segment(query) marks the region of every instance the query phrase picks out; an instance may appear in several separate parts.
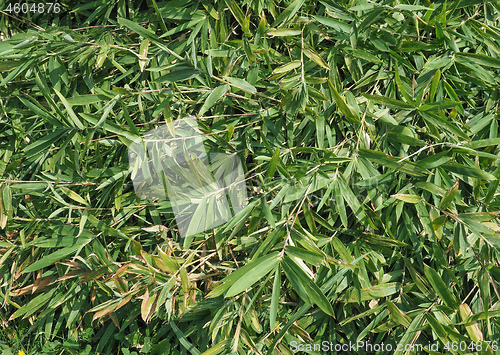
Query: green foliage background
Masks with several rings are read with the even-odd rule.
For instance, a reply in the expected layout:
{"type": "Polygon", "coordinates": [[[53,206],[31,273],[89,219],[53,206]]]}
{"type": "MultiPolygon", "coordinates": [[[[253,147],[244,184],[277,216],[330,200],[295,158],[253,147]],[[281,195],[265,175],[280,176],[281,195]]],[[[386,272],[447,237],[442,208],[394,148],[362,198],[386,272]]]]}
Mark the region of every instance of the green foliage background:
{"type": "Polygon", "coordinates": [[[23,348],[27,353],[110,354],[292,354],[293,342],[346,344],[359,341],[397,345],[439,343],[442,353],[468,353],[495,354],[499,349],[481,342],[500,340],[500,235],[498,98],[500,79],[500,7],[498,1],[243,1],[99,1],[61,1],[61,13],[8,13],[9,2],[0,2],[0,299],[0,349],[5,355],[23,348]],[[133,139],[161,124],[189,115],[197,116],[211,151],[238,153],[243,160],[251,204],[227,224],[185,240],[179,237],[169,202],[136,199],[128,171],[127,147],[133,139]],[[459,342],[476,347],[467,349],[452,347],[459,342]]]}

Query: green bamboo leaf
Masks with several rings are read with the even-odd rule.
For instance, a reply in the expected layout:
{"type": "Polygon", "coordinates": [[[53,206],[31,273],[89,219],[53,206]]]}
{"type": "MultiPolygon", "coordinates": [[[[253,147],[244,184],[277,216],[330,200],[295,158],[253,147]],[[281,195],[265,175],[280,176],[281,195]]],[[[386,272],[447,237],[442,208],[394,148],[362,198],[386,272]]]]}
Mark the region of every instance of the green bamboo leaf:
{"type": "Polygon", "coordinates": [[[410,175],[417,176],[424,176],[429,173],[426,169],[422,168],[418,165],[413,162],[406,160],[401,163],[399,158],[388,156],[382,152],[361,148],[359,151],[359,155],[369,160],[392,169],[406,173],[410,175]]]}
{"type": "Polygon", "coordinates": [[[366,213],[364,207],[359,201],[357,197],[352,190],[347,184],[342,176],[338,176],[337,182],[342,197],[353,211],[356,218],[364,225],[369,228],[377,229],[372,221],[366,213]]]}
{"type": "Polygon", "coordinates": [[[437,69],[435,74],[434,75],[431,86],[429,96],[429,102],[435,101],[434,100],[435,96],[438,86],[441,76],[441,71],[438,69],[437,69]]]}
{"type": "Polygon", "coordinates": [[[224,0],[226,4],[237,21],[240,25],[243,31],[246,33],[249,31],[249,23],[247,23],[247,19],[244,14],[237,2],[233,0],[224,0]]]}
{"type": "Polygon", "coordinates": [[[452,157],[450,153],[450,149],[445,151],[439,152],[440,153],[430,155],[427,157],[423,159],[416,162],[417,165],[423,168],[428,169],[432,169],[442,165],[452,159],[452,157]]]}
{"type": "Polygon", "coordinates": [[[84,205],[89,206],[89,203],[83,198],[79,195],[73,191],[66,187],[62,186],[61,188],[62,192],[72,199],[73,200],[79,203],[84,205]]]}
{"type": "Polygon", "coordinates": [[[335,197],[336,207],[340,217],[342,225],[346,228],[348,228],[349,224],[348,220],[345,206],[344,199],[342,195],[342,190],[341,186],[338,182],[334,182],[333,184],[335,191],[335,197]]]}
{"type": "Polygon", "coordinates": [[[169,49],[161,39],[152,32],[132,21],[128,20],[124,18],[118,17],[117,20],[119,24],[125,26],[134,32],[151,41],[157,45],[158,47],[167,52],[171,55],[180,60],[183,60],[183,58],[173,51],[169,49]]]}
{"type": "Polygon", "coordinates": [[[270,226],[273,228],[276,226],[274,217],[268,205],[265,197],[262,197],[261,200],[261,206],[264,213],[264,215],[270,226]]]}
{"type": "Polygon", "coordinates": [[[0,84],[0,86],[3,86],[7,84],[13,79],[29,68],[34,63],[38,60],[38,58],[35,58],[22,62],[19,63],[21,64],[14,69],[7,75],[5,77],[0,84]]]}
{"type": "Polygon", "coordinates": [[[58,290],[57,288],[52,288],[52,289],[39,295],[31,300],[13,313],[8,320],[13,320],[19,317],[24,315],[25,317],[30,315],[38,311],[42,307],[50,301],[54,295],[58,290]]]}
{"type": "Polygon", "coordinates": [[[295,0],[288,5],[286,9],[281,12],[272,25],[272,27],[278,27],[278,25],[283,25],[281,24],[287,25],[289,20],[289,19],[293,18],[304,4],[306,0],[295,0]]]}
{"type": "Polygon", "coordinates": [[[46,108],[45,108],[37,102],[32,102],[31,99],[27,98],[19,97],[19,100],[27,107],[36,114],[44,119],[52,125],[56,127],[62,128],[63,126],[61,122],[53,117],[52,116],[50,112],[46,111],[46,108]]]}
{"type": "Polygon", "coordinates": [[[458,190],[459,182],[457,181],[446,193],[441,200],[438,207],[439,209],[446,210],[454,199],[458,192],[458,190]]]}
{"type": "Polygon", "coordinates": [[[403,85],[399,74],[398,62],[396,60],[395,65],[395,77],[396,83],[399,89],[399,91],[408,103],[413,103],[413,101],[411,97],[403,85]]]}
{"type": "Polygon", "coordinates": [[[242,79],[230,77],[225,77],[224,79],[232,86],[254,94],[257,92],[256,88],[252,85],[250,84],[246,81],[242,79]]]}
{"type": "Polygon", "coordinates": [[[139,50],[139,59],[138,57],[139,63],[139,67],[141,71],[142,73],[148,60],[147,56],[148,52],[149,44],[150,46],[150,42],[146,37],[141,43],[139,50]]]}
{"type": "Polygon", "coordinates": [[[367,51],[356,48],[357,49],[352,49],[352,54],[353,56],[367,61],[370,62],[379,64],[383,61],[376,56],[367,51]]]}
{"type": "Polygon", "coordinates": [[[444,117],[430,111],[419,111],[423,119],[428,122],[443,129],[460,137],[468,140],[470,139],[468,135],[455,125],[444,117]]]}
{"type": "MultiPolygon", "coordinates": [[[[389,140],[405,144],[412,146],[427,146],[426,142],[412,136],[406,134],[404,134],[408,132],[399,132],[397,130],[389,132],[387,136],[389,140]]],[[[400,126],[395,126],[398,127],[400,126]]],[[[406,128],[408,127],[403,127],[406,128]]]]}
{"type": "Polygon", "coordinates": [[[206,197],[202,198],[192,216],[186,231],[185,230],[184,236],[191,236],[196,234],[205,230],[206,225],[210,224],[210,219],[208,215],[208,211],[214,211],[209,208],[209,202],[214,198],[206,197]]]}
{"type": "Polygon", "coordinates": [[[500,310],[492,310],[488,311],[484,311],[477,313],[476,314],[467,316],[463,321],[459,323],[460,325],[464,324],[468,324],[474,322],[487,319],[488,318],[499,317],[500,315],[500,310]]]}
{"type": "Polygon", "coordinates": [[[101,44],[100,50],[94,65],[95,69],[98,69],[102,67],[104,63],[107,58],[109,51],[110,47],[108,45],[104,44],[102,46],[101,44]]]}
{"type": "Polygon", "coordinates": [[[407,194],[396,194],[390,196],[393,197],[397,199],[405,202],[414,204],[418,203],[422,201],[422,199],[421,197],[417,195],[407,194]]]}
{"type": "Polygon", "coordinates": [[[1,182],[0,187],[0,228],[5,229],[8,221],[8,219],[12,217],[12,193],[11,189],[9,185],[4,185],[1,182]]]}
{"type": "Polygon", "coordinates": [[[172,320],[170,323],[169,323],[177,338],[184,348],[188,351],[193,355],[201,355],[201,352],[187,339],[185,335],[176,325],[172,320]]]}
{"type": "Polygon", "coordinates": [[[428,314],[427,313],[426,318],[430,325],[433,330],[443,342],[444,343],[448,337],[448,333],[446,329],[438,322],[436,318],[431,315],[433,314],[428,314]]]}
{"type": "MultiPolygon", "coordinates": [[[[478,324],[475,322],[471,323],[473,324],[469,323],[465,325],[466,330],[470,338],[473,342],[478,342],[484,340],[484,336],[480,329],[478,324]]],[[[460,316],[462,319],[462,321],[467,319],[468,317],[472,316],[472,312],[468,304],[467,303],[463,303],[459,305],[459,310],[460,316]]]]}
{"type": "Polygon", "coordinates": [[[302,64],[301,61],[297,60],[284,65],[280,66],[273,70],[272,74],[285,73],[294,69],[301,67],[302,64]]]}
{"type": "Polygon", "coordinates": [[[436,293],[447,306],[454,310],[458,307],[456,299],[449,289],[435,270],[431,268],[424,264],[424,272],[427,279],[436,293]]]}
{"type": "Polygon", "coordinates": [[[130,115],[126,105],[123,101],[124,100],[120,100],[120,104],[123,112],[123,116],[124,116],[131,131],[133,135],[139,136],[140,134],[130,115]]]}
{"type": "Polygon", "coordinates": [[[303,32],[302,31],[293,29],[289,29],[285,28],[286,29],[280,29],[268,32],[269,35],[277,37],[288,36],[294,36],[299,35],[303,32]]]}
{"type": "Polygon", "coordinates": [[[333,97],[337,105],[337,106],[340,110],[350,122],[354,123],[358,123],[360,122],[358,118],[353,114],[346,104],[344,100],[339,94],[333,84],[328,80],[329,87],[333,97]]]}
{"type": "Polygon", "coordinates": [[[425,319],[426,312],[419,311],[421,312],[414,318],[404,334],[401,338],[394,354],[395,355],[402,355],[407,353],[408,346],[415,343],[419,336],[422,325],[425,319]]]}
{"type": "MultiPolygon", "coordinates": [[[[105,130],[116,134],[124,137],[131,141],[131,142],[139,138],[139,136],[130,132],[128,132],[122,127],[112,122],[107,122],[105,127],[103,127],[105,130]]],[[[96,128],[99,121],[101,119],[94,115],[85,113],[80,113],[80,116],[84,118],[85,120],[94,125],[96,128]]]]}
{"type": "Polygon", "coordinates": [[[419,111],[434,111],[452,108],[460,104],[460,102],[454,101],[443,101],[439,102],[436,102],[425,104],[419,107],[419,111]]]}
{"type": "Polygon", "coordinates": [[[469,142],[464,144],[463,146],[468,147],[472,149],[476,149],[491,146],[496,146],[500,145],[500,138],[490,138],[486,139],[482,139],[469,142]]]}
{"type": "Polygon", "coordinates": [[[198,116],[201,116],[207,111],[218,101],[226,94],[230,87],[229,85],[225,84],[223,84],[213,90],[209,95],[203,104],[199,111],[198,116]]]}
{"type": "Polygon", "coordinates": [[[105,181],[100,184],[96,189],[97,190],[102,190],[104,189],[108,186],[112,184],[125,176],[129,174],[129,171],[120,171],[105,181]]]}
{"type": "Polygon", "coordinates": [[[274,198],[269,208],[272,209],[281,202],[286,195],[289,189],[290,189],[290,185],[289,184],[285,184],[274,198]]]}
{"type": "Polygon", "coordinates": [[[274,278],[271,298],[270,313],[270,329],[274,329],[276,321],[278,309],[279,300],[281,293],[281,271],[279,267],[279,266],[275,269],[275,274],[274,278]]]}
{"type": "Polygon", "coordinates": [[[171,72],[156,79],[157,82],[164,83],[173,83],[188,80],[193,78],[200,74],[200,73],[197,69],[193,68],[187,68],[178,70],[171,71],[171,72]]]}
{"type": "Polygon", "coordinates": [[[455,54],[458,55],[456,56],[467,58],[480,65],[487,67],[500,68],[500,59],[498,58],[493,57],[478,53],[472,53],[460,52],[455,54]]]}
{"type": "Polygon", "coordinates": [[[418,11],[427,10],[434,11],[434,9],[420,5],[399,4],[398,4],[393,8],[408,11],[418,11]]]}
{"type": "Polygon", "coordinates": [[[240,276],[232,285],[226,293],[225,297],[231,297],[235,296],[251,287],[252,285],[263,277],[267,275],[272,269],[274,269],[279,262],[279,255],[276,253],[272,253],[273,257],[266,260],[262,262],[259,262],[260,259],[252,263],[246,265],[237,271],[241,271],[240,276]],[[252,267],[246,267],[250,265],[252,267]]]}
{"type": "Polygon", "coordinates": [[[310,48],[305,48],[304,47],[303,52],[306,56],[317,64],[326,69],[331,70],[331,69],[329,66],[318,53],[314,50],[310,48]]]}
{"type": "Polygon", "coordinates": [[[400,51],[403,52],[414,52],[423,50],[426,51],[435,51],[437,50],[437,46],[428,43],[416,41],[402,41],[400,47],[400,51]]]}
{"type": "Polygon", "coordinates": [[[482,179],[484,180],[491,181],[498,180],[495,176],[485,171],[475,168],[452,162],[441,165],[444,170],[450,171],[459,175],[482,179]]]}
{"type": "Polygon", "coordinates": [[[85,245],[90,242],[90,239],[79,238],[77,243],[72,246],[63,248],[56,251],[50,254],[45,256],[31,264],[21,272],[23,273],[27,273],[39,270],[43,268],[48,266],[53,265],[60,260],[64,258],[74,254],[79,250],[85,245]]]}
{"type": "Polygon", "coordinates": [[[275,173],[280,160],[280,148],[278,147],[273,154],[273,155],[269,164],[268,171],[267,169],[266,175],[268,178],[273,177],[275,173]]]}
{"type": "Polygon", "coordinates": [[[342,259],[344,261],[347,263],[353,263],[354,259],[343,243],[337,237],[333,237],[331,240],[332,245],[334,249],[335,249],[342,259]]]}
{"type": "Polygon", "coordinates": [[[164,20],[162,16],[155,0],[152,0],[153,5],[161,28],[164,33],[168,31],[168,30],[165,24],[164,20]]]}
{"type": "Polygon", "coordinates": [[[343,22],[327,17],[316,15],[312,16],[319,22],[324,25],[330,27],[339,32],[350,33],[351,29],[351,26],[343,22]]]}
{"type": "Polygon", "coordinates": [[[220,342],[214,345],[209,349],[202,353],[201,355],[216,355],[222,353],[224,350],[224,352],[228,351],[227,346],[231,343],[232,339],[227,339],[225,340],[220,342]]]}
{"type": "Polygon", "coordinates": [[[405,259],[404,258],[404,262],[406,266],[410,272],[410,275],[413,280],[418,288],[422,293],[424,296],[428,297],[428,298],[432,296],[428,288],[428,284],[424,278],[418,273],[416,271],[412,264],[409,260],[405,259]]]}
{"type": "Polygon", "coordinates": [[[87,105],[88,105],[100,102],[104,100],[108,100],[108,97],[104,95],[100,94],[95,94],[97,95],[84,95],[74,96],[67,99],[67,101],[70,106],[87,105]]]}
{"type": "Polygon", "coordinates": [[[95,126],[100,127],[102,126],[105,127],[105,123],[107,118],[109,114],[112,110],[115,104],[119,101],[121,97],[120,95],[116,95],[111,101],[106,104],[104,111],[101,117],[95,126]]]}
{"type": "Polygon", "coordinates": [[[243,37],[243,48],[249,62],[257,63],[257,61],[253,50],[247,38],[248,37],[243,37]]]}
{"type": "Polygon", "coordinates": [[[407,328],[410,326],[411,319],[395,305],[390,301],[388,299],[387,304],[387,308],[391,314],[392,318],[402,325],[407,328]]]}
{"type": "Polygon", "coordinates": [[[98,230],[104,233],[104,235],[108,235],[110,236],[122,238],[128,240],[132,239],[118,229],[112,228],[109,224],[104,221],[99,219],[90,213],[88,216],[88,221],[98,230]]]}
{"type": "MultiPolygon", "coordinates": [[[[237,286],[232,289],[232,296],[242,292],[247,288],[264,276],[279,263],[279,252],[274,252],[261,257],[254,261],[249,263],[233,272],[222,280],[220,285],[213,289],[207,296],[208,298],[221,296],[227,290],[231,288],[238,282],[237,286]],[[261,276],[256,277],[255,272],[261,276]],[[245,279],[245,277],[249,277],[250,279],[245,279]]],[[[226,297],[230,297],[226,293],[226,297]]]]}
{"type": "Polygon", "coordinates": [[[62,95],[59,91],[54,88],[54,91],[60,99],[63,104],[64,105],[69,116],[76,127],[83,130],[85,128],[84,127],[81,122],[76,115],[67,101],[62,95]]]}
{"type": "MultiPolygon", "coordinates": [[[[483,233],[482,237],[491,245],[495,247],[496,249],[500,251],[500,233],[483,233]]],[[[470,226],[470,221],[468,226],[469,228],[470,226]]]]}
{"type": "Polygon", "coordinates": [[[396,293],[400,291],[401,287],[401,284],[394,282],[390,282],[388,283],[380,284],[360,289],[358,295],[358,291],[353,289],[350,293],[346,294],[342,299],[344,301],[350,303],[355,303],[367,301],[380,298],[387,297],[396,293]]]}
{"type": "MultiPolygon", "coordinates": [[[[308,296],[310,301],[318,306],[322,311],[331,316],[334,314],[333,309],[330,303],[326,297],[313,280],[312,281],[309,277],[295,261],[289,257],[285,256],[283,262],[288,269],[287,277],[289,280],[294,278],[295,283],[299,283],[305,291],[308,296]]],[[[303,300],[307,302],[309,300],[303,300]]]]}
{"type": "Polygon", "coordinates": [[[500,213],[499,211],[495,211],[493,212],[483,212],[463,213],[459,213],[458,217],[463,220],[467,220],[481,222],[486,222],[490,221],[498,216],[500,213]]]}
{"type": "Polygon", "coordinates": [[[39,139],[34,142],[23,148],[23,150],[29,157],[33,151],[36,153],[42,152],[53,144],[57,143],[60,138],[68,131],[64,129],[57,129],[57,130],[39,139]]]}
{"type": "Polygon", "coordinates": [[[251,213],[254,208],[259,202],[260,201],[253,201],[247,205],[244,209],[239,212],[229,221],[227,225],[221,232],[226,232],[233,229],[236,225],[243,223],[248,217],[251,213]]]}
{"type": "Polygon", "coordinates": [[[422,201],[414,205],[419,219],[425,232],[429,235],[430,239],[434,241],[436,240],[436,236],[429,213],[425,204],[424,201],[422,201]]]}
{"type": "Polygon", "coordinates": [[[285,249],[285,253],[291,257],[295,257],[313,265],[318,266],[325,260],[324,256],[320,253],[305,249],[293,246],[287,246],[285,249]]]}

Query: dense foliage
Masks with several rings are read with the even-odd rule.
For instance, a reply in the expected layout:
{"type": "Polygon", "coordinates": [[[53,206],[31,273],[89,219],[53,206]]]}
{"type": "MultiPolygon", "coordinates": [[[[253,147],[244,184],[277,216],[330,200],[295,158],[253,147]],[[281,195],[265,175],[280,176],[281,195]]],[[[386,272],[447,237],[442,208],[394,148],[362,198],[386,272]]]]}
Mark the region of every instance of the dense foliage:
{"type": "MultiPolygon", "coordinates": [[[[89,2],[64,0],[59,11],[6,11],[10,2],[0,2],[0,352],[7,355],[22,349],[28,354],[289,354],[324,341],[342,345],[359,342],[392,344],[395,354],[405,354],[405,344],[438,344],[440,353],[496,353],[495,342],[500,340],[500,286],[499,163],[500,7],[497,1],[420,1],[319,0],[265,1],[261,0],[167,1],[100,0],[89,2]],[[197,117],[210,151],[238,154],[243,160],[250,204],[228,223],[192,237],[180,238],[169,201],[139,200],[130,179],[127,148],[134,139],[153,128],[190,115],[197,117]]],[[[358,354],[376,353],[359,347],[358,354]]],[[[423,353],[416,346],[407,353],[423,353]]]]}

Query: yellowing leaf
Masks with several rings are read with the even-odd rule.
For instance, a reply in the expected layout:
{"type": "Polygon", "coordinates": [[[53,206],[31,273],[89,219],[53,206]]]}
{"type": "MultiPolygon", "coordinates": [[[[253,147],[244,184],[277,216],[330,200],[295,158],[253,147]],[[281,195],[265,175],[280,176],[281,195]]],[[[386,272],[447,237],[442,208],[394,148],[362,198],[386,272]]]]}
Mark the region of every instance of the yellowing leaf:
{"type": "Polygon", "coordinates": [[[139,66],[142,73],[143,71],[148,59],[147,57],[149,45],[150,45],[150,42],[147,38],[143,40],[140,46],[139,57],[139,66]]]}
{"type": "Polygon", "coordinates": [[[68,188],[64,187],[61,187],[62,190],[64,194],[65,194],[73,200],[77,202],[88,206],[89,205],[88,202],[79,195],[73,191],[68,188]]]}
{"type": "Polygon", "coordinates": [[[303,50],[304,54],[316,63],[322,67],[326,69],[331,70],[331,69],[328,64],[324,61],[318,53],[312,49],[308,48],[304,48],[303,50]]]}
{"type": "Polygon", "coordinates": [[[397,199],[408,203],[411,203],[415,204],[421,201],[422,201],[422,199],[421,197],[417,195],[405,194],[396,194],[390,196],[393,197],[397,199]]]}
{"type": "Polygon", "coordinates": [[[302,61],[296,60],[284,65],[278,67],[273,70],[273,74],[284,73],[285,73],[296,68],[298,68],[302,65],[301,62],[302,61]]]}

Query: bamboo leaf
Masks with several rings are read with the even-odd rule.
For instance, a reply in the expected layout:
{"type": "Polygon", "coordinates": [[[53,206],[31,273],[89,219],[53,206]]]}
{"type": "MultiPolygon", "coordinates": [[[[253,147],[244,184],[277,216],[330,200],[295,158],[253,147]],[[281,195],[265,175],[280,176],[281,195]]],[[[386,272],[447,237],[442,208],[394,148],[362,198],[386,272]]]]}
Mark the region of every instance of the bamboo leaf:
{"type": "Polygon", "coordinates": [[[337,105],[337,106],[349,121],[353,123],[358,123],[360,122],[358,118],[353,114],[347,106],[344,100],[339,94],[333,84],[329,81],[328,82],[329,86],[333,97],[337,105]]]}
{"type": "Polygon", "coordinates": [[[61,189],[63,192],[65,194],[73,200],[79,203],[84,205],[89,206],[89,204],[86,200],[76,193],[70,189],[63,186],[61,189]]]}
{"type": "MultiPolygon", "coordinates": [[[[235,295],[244,291],[248,287],[257,281],[275,267],[279,261],[279,252],[273,252],[245,265],[232,273],[221,281],[221,284],[211,291],[207,297],[216,297],[221,295],[229,289],[232,288],[231,294],[235,295]],[[245,275],[250,278],[251,279],[245,279],[245,275]],[[257,270],[257,274],[253,271],[257,270]],[[236,284],[235,288],[232,287],[236,284]]],[[[226,297],[231,297],[226,294],[226,297]]]]}
{"type": "Polygon", "coordinates": [[[424,264],[424,271],[427,278],[433,289],[446,305],[452,309],[456,309],[458,305],[455,298],[436,271],[429,267],[424,264]]]}
{"type": "Polygon", "coordinates": [[[84,129],[84,127],[81,122],[76,115],[67,101],[58,90],[54,89],[53,89],[65,107],[68,114],[72,121],[75,125],[77,127],[80,129],[84,129]]]}
{"type": "Polygon", "coordinates": [[[128,28],[132,31],[153,42],[160,48],[176,58],[176,59],[183,60],[183,58],[173,51],[169,49],[161,39],[153,33],[134,22],[131,21],[124,18],[118,17],[118,23],[128,28]]]}
{"type": "Polygon", "coordinates": [[[329,66],[317,52],[310,48],[304,48],[303,51],[306,56],[317,64],[326,69],[331,70],[331,69],[329,66]]]}
{"type": "Polygon", "coordinates": [[[26,273],[35,271],[54,264],[60,260],[71,255],[75,253],[79,250],[85,245],[90,242],[90,239],[85,239],[81,238],[78,243],[72,246],[63,248],[56,251],[43,257],[31,264],[21,272],[26,273]]]}
{"type": "Polygon", "coordinates": [[[417,195],[407,194],[396,194],[390,196],[393,197],[397,199],[405,202],[414,204],[418,203],[422,201],[422,199],[421,197],[417,195]]]}
{"type": "Polygon", "coordinates": [[[439,208],[443,210],[447,209],[451,203],[454,199],[458,192],[458,190],[459,182],[457,181],[446,193],[441,200],[439,204],[439,208]]]}
{"type": "Polygon", "coordinates": [[[290,29],[284,28],[286,29],[280,29],[268,32],[269,35],[277,37],[286,36],[293,36],[300,35],[302,32],[299,30],[290,29]]]}
{"type": "Polygon", "coordinates": [[[410,109],[408,110],[414,109],[414,106],[408,103],[395,99],[382,96],[378,95],[371,95],[362,93],[363,96],[369,100],[383,105],[387,107],[398,108],[396,109],[406,110],[410,109]]]}
{"type": "Polygon", "coordinates": [[[229,89],[229,85],[223,84],[213,90],[207,98],[200,109],[198,116],[201,116],[207,111],[218,101],[226,94],[229,89]]]}
{"type": "Polygon", "coordinates": [[[318,306],[322,311],[331,316],[333,316],[333,309],[330,303],[326,297],[323,293],[313,281],[307,275],[300,266],[295,263],[292,259],[285,256],[283,260],[283,263],[288,266],[288,273],[287,277],[290,281],[291,278],[296,278],[296,282],[297,282],[302,286],[309,297],[309,300],[318,306]]]}
{"type": "Polygon", "coordinates": [[[240,89],[251,93],[254,94],[257,92],[256,88],[245,80],[238,78],[231,77],[227,77],[225,78],[224,78],[230,85],[240,89]]]}
{"type": "Polygon", "coordinates": [[[280,66],[273,70],[272,74],[285,73],[294,69],[301,67],[302,64],[301,61],[297,60],[284,65],[280,66]]]}
{"type": "Polygon", "coordinates": [[[277,316],[279,301],[280,296],[281,292],[281,272],[279,267],[277,267],[275,271],[275,274],[273,284],[270,309],[270,318],[269,318],[271,330],[275,327],[277,316]]]}

